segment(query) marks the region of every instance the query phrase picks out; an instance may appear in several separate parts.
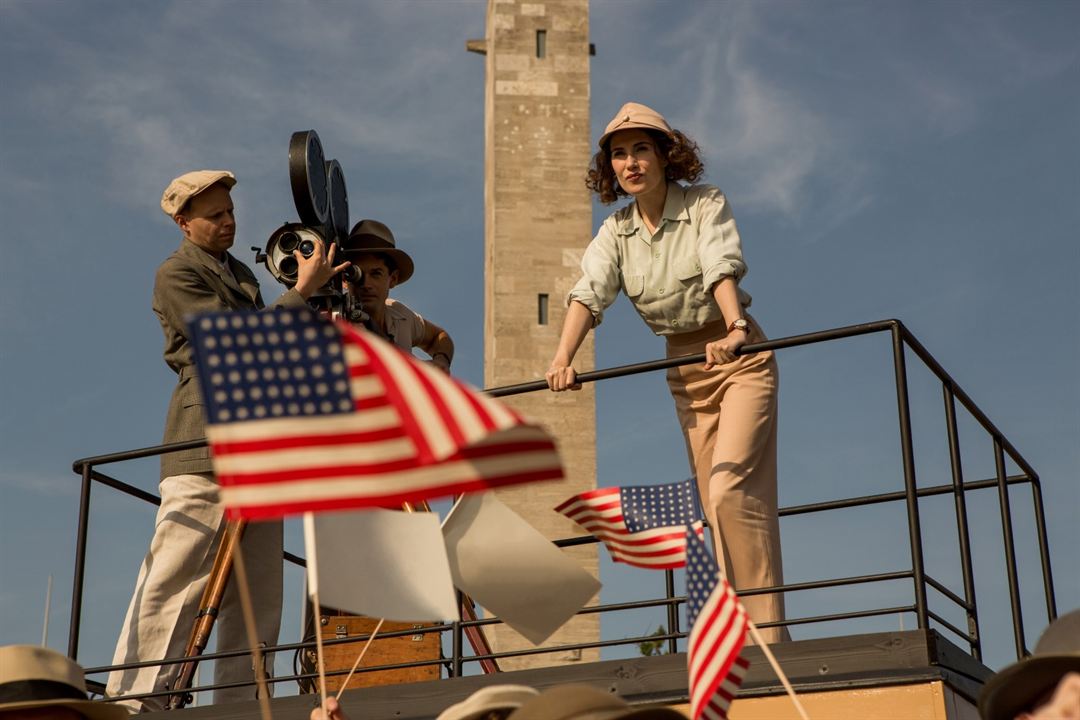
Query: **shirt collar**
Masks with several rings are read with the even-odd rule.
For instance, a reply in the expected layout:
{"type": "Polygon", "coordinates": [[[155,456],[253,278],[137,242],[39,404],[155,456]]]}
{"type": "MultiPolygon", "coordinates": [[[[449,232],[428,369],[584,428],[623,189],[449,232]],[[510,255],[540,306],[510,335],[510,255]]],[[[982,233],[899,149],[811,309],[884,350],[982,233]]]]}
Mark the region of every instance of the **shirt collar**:
{"type": "MultiPolygon", "coordinates": [[[[686,195],[685,188],[676,182],[668,181],[667,192],[662,217],[662,221],[689,221],[690,217],[686,202],[686,195]]],[[[616,224],[616,232],[621,235],[635,235],[644,224],[637,207],[636,203],[632,203],[619,213],[619,218],[616,224]]]]}

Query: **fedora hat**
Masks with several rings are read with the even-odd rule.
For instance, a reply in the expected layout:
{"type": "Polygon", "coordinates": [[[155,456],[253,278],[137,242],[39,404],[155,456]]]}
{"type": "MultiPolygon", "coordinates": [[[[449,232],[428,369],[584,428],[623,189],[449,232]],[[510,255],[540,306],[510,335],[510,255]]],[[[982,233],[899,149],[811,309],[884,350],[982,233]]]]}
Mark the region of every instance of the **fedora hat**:
{"type": "Polygon", "coordinates": [[[660,113],[645,105],[634,102],[629,102],[623,105],[606,127],[598,142],[599,148],[604,148],[607,141],[616,132],[633,128],[658,131],[668,136],[672,136],[673,130],[666,120],[660,113]]]}
{"type": "Polygon", "coordinates": [[[1031,656],[1004,668],[988,680],[979,696],[978,707],[982,720],[1013,720],[1017,714],[1029,709],[1033,703],[1053,688],[1067,672],[1080,672],[1080,608],[1058,618],[1044,630],[1031,656]]]}
{"type": "Polygon", "coordinates": [[[686,720],[686,716],[673,708],[655,705],[634,707],[616,695],[585,684],[563,684],[547,689],[510,714],[508,720],[686,720]]]}
{"type": "Polygon", "coordinates": [[[129,717],[129,711],[125,707],[108,703],[87,700],[84,670],[76,663],[60,653],[43,647],[26,645],[0,646],[0,712],[9,712],[42,708],[68,708],[93,720],[118,720],[129,717]]]}
{"type": "Polygon", "coordinates": [[[498,711],[507,711],[518,709],[523,703],[540,694],[538,690],[524,685],[501,684],[488,686],[478,690],[464,700],[449,707],[439,714],[436,720],[478,720],[488,713],[498,711]]]}
{"type": "Polygon", "coordinates": [[[385,224],[375,220],[364,219],[354,225],[342,247],[346,258],[360,254],[375,254],[384,255],[392,259],[398,273],[397,284],[402,284],[411,277],[414,271],[414,265],[410,255],[397,248],[393,234],[385,224]]]}

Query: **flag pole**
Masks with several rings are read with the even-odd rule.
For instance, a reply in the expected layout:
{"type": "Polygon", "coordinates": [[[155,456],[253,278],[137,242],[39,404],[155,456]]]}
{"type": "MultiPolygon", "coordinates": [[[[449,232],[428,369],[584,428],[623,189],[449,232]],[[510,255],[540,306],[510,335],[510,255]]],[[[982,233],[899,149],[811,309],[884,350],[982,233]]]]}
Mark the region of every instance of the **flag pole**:
{"type": "Polygon", "coordinates": [[[341,696],[346,688],[349,681],[355,672],[382,626],[385,621],[385,618],[379,620],[359,654],[350,671],[344,680],[335,697],[336,700],[340,700],[341,696]]]}
{"type": "Polygon", "coordinates": [[[234,561],[237,574],[241,607],[255,668],[255,672],[258,689],[258,698],[262,720],[272,720],[272,716],[269,701],[269,690],[265,675],[264,661],[257,635],[254,611],[240,542],[236,543],[234,561]]]}
{"type": "Polygon", "coordinates": [[[309,586],[309,593],[313,604],[317,657],[317,664],[321,703],[320,707],[325,708],[327,697],[324,654],[321,627],[321,606],[319,598],[318,581],[318,566],[314,533],[314,513],[308,510],[304,514],[305,540],[309,586]]]}
{"type": "Polygon", "coordinates": [[[767,644],[764,640],[755,624],[748,617],[746,618],[749,631],[756,644],[760,647],[796,708],[802,720],[810,720],[808,715],[798,698],[786,675],[767,644]]]}

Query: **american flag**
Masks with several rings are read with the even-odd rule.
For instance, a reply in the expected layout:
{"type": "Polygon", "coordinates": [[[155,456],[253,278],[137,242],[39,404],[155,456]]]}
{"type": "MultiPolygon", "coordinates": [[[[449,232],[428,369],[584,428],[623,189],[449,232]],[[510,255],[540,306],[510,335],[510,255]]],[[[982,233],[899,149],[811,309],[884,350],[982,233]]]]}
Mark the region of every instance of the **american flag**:
{"type": "Polygon", "coordinates": [[[246,313],[220,313],[197,316],[190,324],[208,422],[207,433],[222,501],[230,517],[264,518],[309,511],[384,506],[524,482],[561,479],[564,471],[552,439],[539,427],[528,423],[509,408],[371,335],[342,322],[332,323],[305,309],[246,313]]]}
{"type": "Polygon", "coordinates": [[[747,614],[726,578],[720,575],[716,564],[701,538],[696,533],[686,532],[687,562],[686,567],[687,595],[687,618],[690,629],[688,645],[688,668],[691,715],[692,719],[723,720],[749,665],[741,655],[748,629],[747,614]]]}
{"type": "Polygon", "coordinates": [[[686,527],[691,526],[700,537],[704,533],[694,479],[680,482],[656,485],[601,488],[573,496],[555,508],[602,541],[607,548],[613,560],[648,569],[671,569],[684,566],[686,561],[686,527]]]}

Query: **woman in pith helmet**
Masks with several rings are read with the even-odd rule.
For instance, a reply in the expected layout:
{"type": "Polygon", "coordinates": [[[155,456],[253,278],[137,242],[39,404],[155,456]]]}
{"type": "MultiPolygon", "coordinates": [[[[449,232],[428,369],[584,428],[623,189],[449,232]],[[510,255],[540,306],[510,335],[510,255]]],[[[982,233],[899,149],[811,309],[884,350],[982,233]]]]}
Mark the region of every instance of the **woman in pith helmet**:
{"type": "MultiPolygon", "coordinates": [[[[704,173],[697,145],[651,108],[637,103],[626,103],[608,124],[588,172],[587,185],[606,205],[624,196],[634,200],[608,217],[582,257],[582,277],[568,295],[568,308],[557,350],[545,377],[553,392],[579,388],[572,362],[587,332],[601,322],[604,311],[623,291],[651,331],[665,338],[669,357],[705,352],[706,363],[669,369],[668,380],[720,564],[737,591],[783,584],[777,504],[777,364],[771,352],[735,355],[746,342],[762,342],[766,335],[746,311],[752,299],[739,285],[747,270],[736,225],[725,196],[716,186],[694,184],[704,173]]],[[[743,603],[756,624],[784,619],[782,594],[744,596],[743,603]]],[[[790,639],[785,628],[761,629],[767,642],[790,639]]]]}

